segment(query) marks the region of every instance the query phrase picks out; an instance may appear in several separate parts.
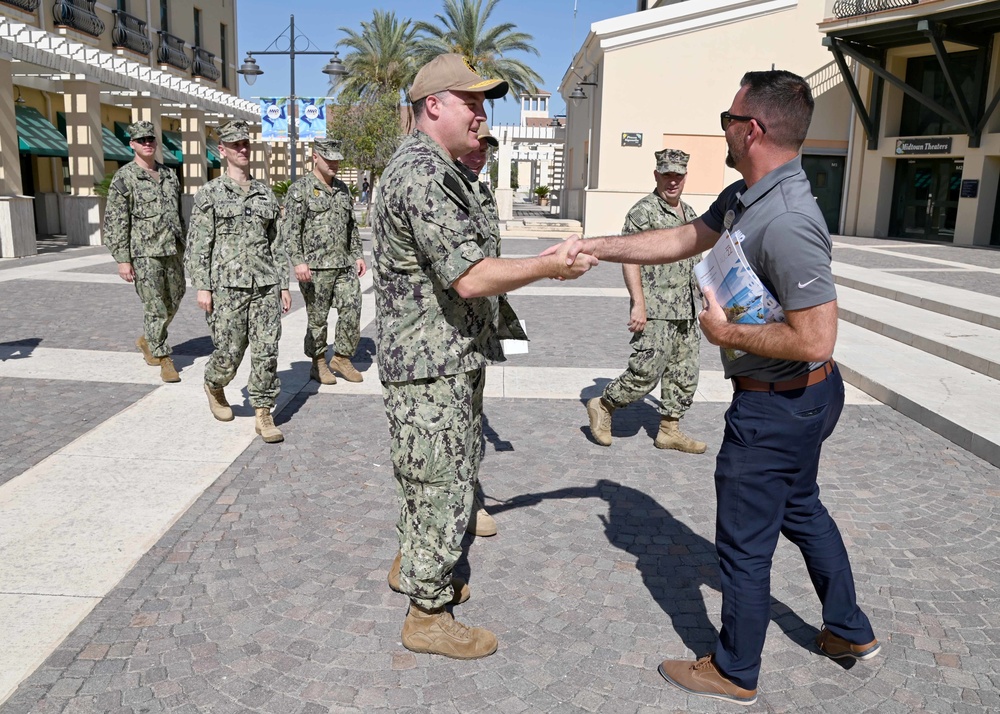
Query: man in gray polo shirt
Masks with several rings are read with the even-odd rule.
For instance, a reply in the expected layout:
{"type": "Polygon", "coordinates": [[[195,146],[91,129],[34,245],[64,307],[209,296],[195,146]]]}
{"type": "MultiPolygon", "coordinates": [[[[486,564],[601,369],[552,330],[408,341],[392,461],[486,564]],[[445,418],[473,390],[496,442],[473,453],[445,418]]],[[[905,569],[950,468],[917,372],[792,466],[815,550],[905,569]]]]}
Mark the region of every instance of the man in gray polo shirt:
{"type": "Polygon", "coordinates": [[[735,390],[715,471],[717,499],[716,545],[720,562],[722,594],[722,625],[715,652],[695,661],[665,660],[658,668],[665,680],[689,693],[745,704],[756,702],[761,655],[770,614],[770,570],[779,532],[799,547],[822,605],[824,626],[815,641],[821,653],[836,659],[869,659],[881,648],[866,616],[858,606],[848,556],[837,526],[820,501],[817,474],[822,442],[833,432],[844,403],[844,384],[832,357],[837,331],[837,301],[831,269],[831,241],[797,156],[812,117],[813,102],[808,83],[792,73],[774,70],[746,73],[730,109],[720,116],[728,147],[727,164],[740,172],[744,179],[725,189],[706,214],[683,227],[583,241],[577,248],[604,261],[644,264],[671,263],[711,248],[724,230],[739,239],[752,269],[783,307],[786,322],[761,325],[730,324],[711,291],[706,291],[704,308],[699,316],[703,332],[713,344],[747,353],[733,360],[722,354],[726,378],[732,378],[735,390]]]}

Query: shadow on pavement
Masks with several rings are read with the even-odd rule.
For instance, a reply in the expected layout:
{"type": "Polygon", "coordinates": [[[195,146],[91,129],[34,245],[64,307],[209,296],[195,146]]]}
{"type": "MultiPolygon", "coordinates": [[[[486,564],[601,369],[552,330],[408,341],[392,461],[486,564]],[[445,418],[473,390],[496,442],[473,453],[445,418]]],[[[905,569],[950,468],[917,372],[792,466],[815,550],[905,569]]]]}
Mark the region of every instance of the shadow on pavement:
{"type": "Polygon", "coordinates": [[[42,338],[35,337],[5,342],[0,342],[0,361],[5,361],[15,359],[24,359],[30,357],[34,349],[42,342],[42,338]]]}
{"type": "MultiPolygon", "coordinates": [[[[700,656],[714,650],[718,634],[708,615],[701,589],[703,585],[719,592],[718,561],[714,544],[693,531],[648,494],[603,478],[590,487],[571,487],[545,492],[524,494],[503,502],[490,505],[488,510],[495,516],[505,511],[535,505],[545,500],[573,498],[598,498],[607,502],[609,514],[600,516],[608,542],[634,556],[645,587],[671,621],[672,626],[687,648],[700,656]]],[[[781,601],[771,598],[771,618],[789,638],[804,648],[813,650],[812,641],[818,630],[805,622],[781,601]]]]}

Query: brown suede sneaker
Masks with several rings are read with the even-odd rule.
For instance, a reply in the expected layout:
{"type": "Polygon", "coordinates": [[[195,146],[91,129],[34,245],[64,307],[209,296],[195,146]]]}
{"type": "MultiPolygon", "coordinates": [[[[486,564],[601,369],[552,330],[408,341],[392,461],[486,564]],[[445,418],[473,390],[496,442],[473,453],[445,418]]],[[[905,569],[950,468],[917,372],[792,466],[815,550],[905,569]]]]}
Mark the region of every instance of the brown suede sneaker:
{"type": "MultiPolygon", "coordinates": [[[[450,604],[455,605],[465,603],[471,596],[471,590],[467,583],[462,579],[453,577],[452,581],[453,593],[453,597],[450,604]]],[[[401,553],[397,552],[396,556],[390,568],[387,579],[390,589],[396,592],[402,593],[400,586],[401,560],[401,553]]]]}
{"type": "Polygon", "coordinates": [[[695,662],[679,660],[666,660],[659,665],[658,670],[661,675],[668,682],[689,694],[719,699],[742,705],[751,705],[757,701],[757,690],[744,689],[731,682],[721,674],[712,661],[712,655],[708,654],[695,662]]]}
{"type": "Polygon", "coordinates": [[[882,647],[876,638],[867,644],[853,644],[824,628],[816,637],[816,644],[821,653],[833,659],[852,658],[858,660],[867,660],[877,655],[882,647]]]}

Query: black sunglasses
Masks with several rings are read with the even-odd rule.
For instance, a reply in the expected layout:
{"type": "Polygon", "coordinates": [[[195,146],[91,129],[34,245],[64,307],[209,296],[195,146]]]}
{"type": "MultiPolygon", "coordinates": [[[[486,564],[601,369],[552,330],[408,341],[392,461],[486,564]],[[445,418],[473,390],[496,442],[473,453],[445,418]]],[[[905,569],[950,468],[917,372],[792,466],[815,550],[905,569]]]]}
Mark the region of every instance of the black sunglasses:
{"type": "Polygon", "coordinates": [[[141,137],[143,138],[134,139],[135,142],[143,145],[154,144],[156,143],[156,137],[141,137]]]}
{"type": "Polygon", "coordinates": [[[754,117],[748,116],[734,115],[727,111],[725,111],[720,114],[720,121],[723,132],[727,130],[730,124],[734,121],[755,121],[760,128],[762,133],[766,134],[766,127],[760,120],[754,117]]]}

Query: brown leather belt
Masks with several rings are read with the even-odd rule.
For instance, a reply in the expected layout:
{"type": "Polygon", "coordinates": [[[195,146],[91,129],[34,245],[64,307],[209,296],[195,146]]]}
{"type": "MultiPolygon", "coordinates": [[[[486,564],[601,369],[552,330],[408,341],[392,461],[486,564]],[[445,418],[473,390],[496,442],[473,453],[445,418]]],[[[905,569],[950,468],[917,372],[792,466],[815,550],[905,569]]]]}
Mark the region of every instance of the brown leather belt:
{"type": "Polygon", "coordinates": [[[786,381],[778,382],[766,382],[748,377],[732,377],[732,383],[736,391],[769,392],[781,392],[802,389],[817,384],[822,381],[833,372],[835,365],[834,359],[830,360],[806,374],[786,381]]]}

